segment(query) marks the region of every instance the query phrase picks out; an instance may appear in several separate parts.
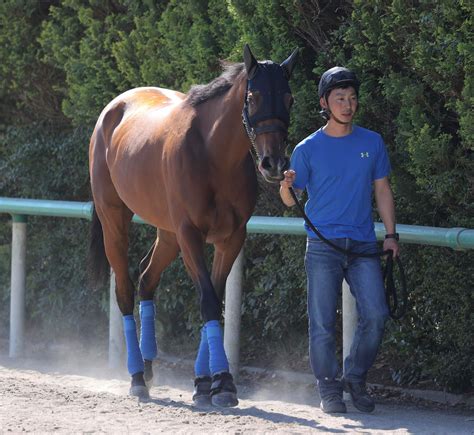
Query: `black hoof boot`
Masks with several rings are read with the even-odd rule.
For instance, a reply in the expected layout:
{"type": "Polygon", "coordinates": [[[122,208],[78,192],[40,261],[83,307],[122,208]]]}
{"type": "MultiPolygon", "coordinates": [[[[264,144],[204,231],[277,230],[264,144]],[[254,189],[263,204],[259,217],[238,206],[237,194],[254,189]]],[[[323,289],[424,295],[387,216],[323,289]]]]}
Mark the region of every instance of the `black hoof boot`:
{"type": "Polygon", "coordinates": [[[146,385],[144,379],[143,372],[139,372],[131,376],[132,378],[131,385],[129,393],[132,397],[133,396],[137,397],[142,400],[150,398],[149,394],[149,390],[146,385]]]}
{"type": "Polygon", "coordinates": [[[194,383],[194,391],[192,399],[195,405],[199,407],[203,407],[211,405],[211,394],[210,396],[211,389],[211,385],[212,381],[210,377],[206,376],[200,377],[195,378],[194,383]]]}
{"type": "Polygon", "coordinates": [[[238,405],[237,390],[234,384],[232,375],[227,372],[222,372],[212,376],[211,393],[210,391],[212,405],[219,407],[234,407],[238,405]]]}
{"type": "Polygon", "coordinates": [[[144,360],[144,375],[143,373],[144,380],[146,387],[147,387],[149,391],[153,385],[153,379],[154,375],[153,372],[152,361],[148,360],[144,360]]]}

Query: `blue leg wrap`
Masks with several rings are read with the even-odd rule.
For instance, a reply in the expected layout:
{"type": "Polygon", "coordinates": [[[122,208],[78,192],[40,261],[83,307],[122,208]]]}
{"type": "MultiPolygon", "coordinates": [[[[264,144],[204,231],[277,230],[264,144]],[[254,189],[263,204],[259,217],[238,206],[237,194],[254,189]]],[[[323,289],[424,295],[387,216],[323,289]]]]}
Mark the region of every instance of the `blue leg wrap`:
{"type": "Polygon", "coordinates": [[[220,372],[229,371],[229,366],[227,358],[225,352],[223,344],[223,338],[221,329],[218,320],[212,320],[207,322],[205,326],[207,334],[210,358],[209,359],[209,364],[212,375],[220,372]]]}
{"type": "Polygon", "coordinates": [[[150,361],[156,358],[157,354],[157,348],[155,334],[155,309],[153,300],[148,300],[146,301],[140,301],[140,316],[141,324],[140,347],[143,358],[150,361]]]}
{"type": "Polygon", "coordinates": [[[136,324],[133,315],[127,315],[123,317],[123,321],[124,333],[126,341],[128,359],[127,357],[127,365],[129,373],[133,376],[135,374],[139,372],[144,372],[144,363],[139,346],[136,331],[136,324]]]}
{"type": "Polygon", "coordinates": [[[198,352],[195,363],[194,367],[195,371],[195,376],[197,377],[210,376],[209,357],[209,350],[208,339],[206,330],[206,326],[204,325],[201,330],[201,339],[198,352]]]}

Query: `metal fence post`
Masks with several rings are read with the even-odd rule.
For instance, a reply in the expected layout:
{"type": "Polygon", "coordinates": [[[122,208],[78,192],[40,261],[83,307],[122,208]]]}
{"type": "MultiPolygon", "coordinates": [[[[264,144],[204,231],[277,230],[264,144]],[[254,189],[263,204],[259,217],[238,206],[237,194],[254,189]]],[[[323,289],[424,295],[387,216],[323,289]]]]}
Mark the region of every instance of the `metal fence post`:
{"type": "Polygon", "coordinates": [[[225,301],[225,315],[224,338],[224,346],[228,359],[231,373],[236,381],[238,377],[239,367],[240,337],[241,313],[242,291],[244,256],[242,249],[236,259],[226,282],[225,301]]]}
{"type": "MultiPolygon", "coordinates": [[[[343,362],[348,355],[349,355],[353,340],[355,331],[357,327],[358,317],[355,299],[351,293],[348,284],[344,279],[342,289],[342,310],[343,332],[343,362]]],[[[350,397],[348,393],[344,393],[344,399],[348,400],[350,397]]]]}
{"type": "Polygon", "coordinates": [[[27,226],[27,220],[26,216],[20,215],[12,215],[12,244],[11,267],[11,289],[10,314],[9,356],[13,359],[22,355],[24,348],[25,310],[26,265],[26,248],[27,226]]]}
{"type": "Polygon", "coordinates": [[[109,348],[108,363],[109,367],[114,369],[121,368],[124,364],[124,357],[125,351],[123,328],[122,315],[119,309],[116,297],[115,288],[115,276],[111,268],[110,278],[109,297],[109,348]]]}

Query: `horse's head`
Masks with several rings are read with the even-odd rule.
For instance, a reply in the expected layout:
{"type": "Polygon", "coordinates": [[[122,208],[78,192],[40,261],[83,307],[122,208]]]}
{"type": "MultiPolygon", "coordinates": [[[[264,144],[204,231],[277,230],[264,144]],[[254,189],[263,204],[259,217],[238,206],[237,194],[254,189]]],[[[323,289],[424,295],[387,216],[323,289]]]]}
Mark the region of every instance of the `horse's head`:
{"type": "Polygon", "coordinates": [[[259,161],[258,167],[266,181],[275,183],[283,179],[283,172],[288,168],[289,160],[285,153],[287,145],[287,138],[290,119],[290,111],[293,101],[290,87],[288,82],[295,64],[297,53],[297,49],[281,64],[277,64],[270,61],[258,62],[251,52],[249,46],[245,44],[244,53],[244,61],[247,74],[247,88],[242,117],[249,137],[257,153],[259,161]]]}

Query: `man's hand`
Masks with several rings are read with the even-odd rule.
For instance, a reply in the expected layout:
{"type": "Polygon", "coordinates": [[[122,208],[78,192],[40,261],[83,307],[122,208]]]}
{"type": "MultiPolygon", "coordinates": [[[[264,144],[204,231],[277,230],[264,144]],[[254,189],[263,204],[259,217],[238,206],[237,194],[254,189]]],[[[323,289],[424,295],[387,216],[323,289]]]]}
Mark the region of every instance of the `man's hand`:
{"type": "Polygon", "coordinates": [[[384,251],[388,250],[392,250],[393,252],[393,258],[398,257],[399,255],[400,248],[398,243],[396,239],[392,238],[387,238],[389,239],[385,239],[383,245],[383,249],[384,251]]]}
{"type": "Polygon", "coordinates": [[[280,195],[283,202],[286,206],[290,207],[294,205],[295,203],[289,191],[289,189],[293,184],[296,178],[296,173],[292,170],[288,170],[284,172],[284,179],[280,183],[280,195]]]}
{"type": "Polygon", "coordinates": [[[295,180],[296,176],[296,175],[295,171],[290,169],[290,170],[285,171],[283,175],[284,175],[284,179],[281,181],[280,182],[281,187],[288,189],[292,186],[295,180]]]}

